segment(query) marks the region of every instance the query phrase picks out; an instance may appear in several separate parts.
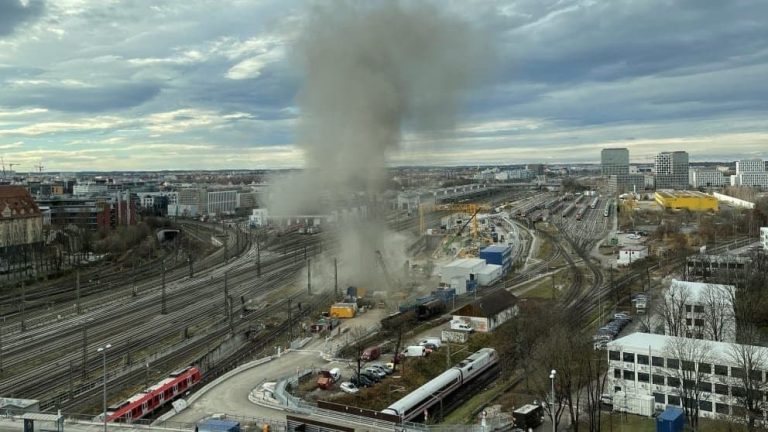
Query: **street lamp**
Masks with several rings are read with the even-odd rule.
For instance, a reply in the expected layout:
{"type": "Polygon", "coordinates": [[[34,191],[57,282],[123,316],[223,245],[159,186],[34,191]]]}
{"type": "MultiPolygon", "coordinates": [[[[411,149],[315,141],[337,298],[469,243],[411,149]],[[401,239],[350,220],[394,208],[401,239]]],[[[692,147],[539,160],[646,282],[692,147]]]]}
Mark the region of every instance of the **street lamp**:
{"type": "Polygon", "coordinates": [[[104,432],[107,432],[107,379],[106,356],[106,351],[112,347],[108,342],[104,347],[99,347],[96,351],[102,353],[103,361],[104,378],[103,385],[103,412],[104,432]]]}
{"type": "Polygon", "coordinates": [[[555,398],[554,385],[554,381],[556,374],[556,370],[552,369],[549,377],[551,381],[551,403],[552,425],[552,432],[556,432],[555,408],[555,398]]]}

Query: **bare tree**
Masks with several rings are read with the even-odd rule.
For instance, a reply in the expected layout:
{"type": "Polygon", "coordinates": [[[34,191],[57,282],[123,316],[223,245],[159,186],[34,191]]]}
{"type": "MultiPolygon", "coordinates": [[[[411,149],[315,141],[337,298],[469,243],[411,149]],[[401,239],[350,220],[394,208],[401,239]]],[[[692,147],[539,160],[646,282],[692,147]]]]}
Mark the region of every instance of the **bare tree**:
{"type": "MultiPolygon", "coordinates": [[[[749,344],[739,343],[741,344],[731,344],[727,353],[728,357],[734,365],[731,369],[731,374],[734,379],[732,390],[733,396],[737,399],[740,410],[746,420],[747,430],[751,432],[756,430],[756,421],[763,418],[763,414],[768,406],[764,400],[763,395],[768,389],[768,384],[763,378],[763,371],[768,370],[768,348],[749,344]]],[[[754,325],[747,329],[742,329],[740,339],[752,341],[756,340],[757,331],[754,325]]]]}
{"type": "Polygon", "coordinates": [[[673,387],[680,398],[689,425],[694,431],[698,430],[698,425],[700,406],[700,401],[707,399],[711,391],[711,384],[706,379],[707,369],[701,365],[712,365],[711,344],[706,340],[677,337],[672,339],[666,344],[664,351],[667,358],[667,374],[668,386],[673,387]],[[705,387],[709,385],[709,390],[705,387]]]}
{"type": "Polygon", "coordinates": [[[681,285],[674,285],[663,294],[658,302],[658,312],[664,322],[665,328],[665,333],[672,336],[685,337],[687,329],[686,322],[686,306],[689,302],[691,297],[689,289],[685,286],[681,285]]]}
{"type": "Polygon", "coordinates": [[[704,310],[697,315],[703,320],[703,334],[704,338],[714,341],[727,341],[735,336],[735,321],[733,304],[735,300],[735,291],[726,286],[713,284],[708,284],[700,299],[704,310]]]}

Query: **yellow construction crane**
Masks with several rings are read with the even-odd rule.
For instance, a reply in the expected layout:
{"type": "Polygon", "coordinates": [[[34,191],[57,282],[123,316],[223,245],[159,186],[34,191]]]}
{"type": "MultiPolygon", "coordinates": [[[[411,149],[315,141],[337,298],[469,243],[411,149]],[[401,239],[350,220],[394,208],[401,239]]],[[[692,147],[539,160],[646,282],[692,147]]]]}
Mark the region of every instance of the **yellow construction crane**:
{"type": "MultiPolygon", "coordinates": [[[[492,208],[486,204],[466,203],[455,203],[451,204],[429,205],[423,204],[419,206],[420,233],[426,232],[425,215],[426,213],[437,210],[460,212],[469,214],[469,219],[467,223],[472,222],[471,232],[474,239],[476,237],[479,230],[477,218],[477,213],[480,211],[488,211],[492,208]]],[[[466,224],[464,224],[458,234],[460,234],[466,226],[466,224]]]]}

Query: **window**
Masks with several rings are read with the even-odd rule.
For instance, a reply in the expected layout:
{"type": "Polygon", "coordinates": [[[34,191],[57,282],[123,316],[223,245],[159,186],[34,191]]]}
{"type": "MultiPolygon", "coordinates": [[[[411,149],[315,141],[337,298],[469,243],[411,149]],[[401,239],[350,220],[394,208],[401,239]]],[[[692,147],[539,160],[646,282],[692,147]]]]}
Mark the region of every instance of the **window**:
{"type": "Polygon", "coordinates": [[[698,318],[694,320],[694,322],[695,326],[699,327],[703,327],[704,325],[704,320],[702,319],[698,319],[698,318]]]}
{"type": "Polygon", "coordinates": [[[679,360],[677,359],[667,359],[667,367],[671,369],[678,369],[679,367],[679,360]]]}
{"type": "Polygon", "coordinates": [[[724,384],[715,384],[715,393],[721,395],[729,395],[728,386],[724,384]]]}
{"type": "Polygon", "coordinates": [[[691,326],[693,321],[691,318],[686,318],[686,324],[687,326],[691,326]]]}
{"type": "Polygon", "coordinates": [[[668,403],[669,405],[680,406],[680,397],[676,395],[668,395],[668,403]]]}
{"type": "Polygon", "coordinates": [[[745,372],[743,368],[732,367],[731,370],[731,376],[735,378],[744,378],[745,376],[745,372]]]}
{"type": "Polygon", "coordinates": [[[691,305],[685,305],[685,308],[686,312],[691,312],[692,310],[692,309],[691,305]]]}
{"type": "Polygon", "coordinates": [[[645,373],[639,372],[637,376],[638,376],[638,381],[647,383],[648,381],[649,383],[649,374],[645,373]]]}
{"type": "Polygon", "coordinates": [[[712,383],[708,382],[699,382],[699,388],[701,391],[710,392],[711,394],[712,390],[712,383]]]}
{"type": "Polygon", "coordinates": [[[712,412],[712,403],[711,401],[707,401],[701,400],[703,401],[699,401],[699,406],[702,411],[712,412]]]}
{"type": "Polygon", "coordinates": [[[729,405],[727,404],[716,403],[715,406],[715,411],[719,414],[723,414],[728,415],[729,413],[729,405]]]}
{"type": "Polygon", "coordinates": [[[635,373],[633,371],[625,370],[623,372],[623,377],[625,380],[629,380],[634,381],[635,377],[635,373]]]}
{"type": "Polygon", "coordinates": [[[614,378],[618,378],[617,379],[621,378],[621,369],[614,369],[614,378]]]}
{"type": "Polygon", "coordinates": [[[746,396],[746,392],[745,388],[741,387],[734,386],[733,388],[732,386],[732,395],[735,397],[744,397],[746,396]]]}
{"type": "Polygon", "coordinates": [[[653,384],[658,385],[664,385],[665,379],[664,381],[664,376],[655,374],[652,375],[652,380],[653,384]]]}
{"type": "Polygon", "coordinates": [[[752,399],[756,401],[760,401],[756,404],[761,406],[760,402],[763,401],[763,392],[759,390],[753,390],[755,389],[749,391],[752,399]]]}
{"type": "Polygon", "coordinates": [[[751,370],[750,369],[749,374],[752,380],[762,381],[762,371],[758,370],[751,370]]]}
{"type": "Polygon", "coordinates": [[[684,387],[688,389],[695,389],[696,387],[696,382],[693,380],[684,379],[683,382],[684,387]]]}
{"type": "Polygon", "coordinates": [[[707,363],[699,363],[699,372],[701,373],[705,373],[710,374],[712,369],[712,365],[707,363]]]}
{"type": "Polygon", "coordinates": [[[612,360],[620,360],[620,353],[617,351],[609,351],[609,359],[612,360]]]}
{"type": "Polygon", "coordinates": [[[664,367],[665,365],[664,358],[660,357],[653,356],[652,359],[652,365],[655,366],[660,367],[664,367]]]}
{"type": "Polygon", "coordinates": [[[686,360],[682,361],[682,369],[688,371],[695,371],[695,363],[691,361],[684,361],[686,360]]]}
{"type": "Polygon", "coordinates": [[[694,309],[694,312],[699,313],[703,313],[704,311],[704,306],[702,305],[695,305],[693,309],[694,309]]]}
{"type": "Polygon", "coordinates": [[[637,357],[637,363],[639,364],[648,365],[649,363],[649,359],[647,355],[638,354],[637,357]]]}
{"type": "Polygon", "coordinates": [[[635,361],[635,354],[633,353],[624,352],[623,355],[623,361],[626,362],[630,362],[634,363],[635,361]]]}
{"type": "Polygon", "coordinates": [[[714,369],[716,375],[728,376],[728,367],[723,365],[716,365],[715,364],[714,369]]]}
{"type": "Polygon", "coordinates": [[[660,393],[654,392],[653,395],[656,403],[665,404],[666,400],[666,395],[662,393],[660,393]]]}
{"type": "Polygon", "coordinates": [[[680,379],[675,377],[668,377],[667,380],[667,385],[673,387],[679,387],[680,385],[680,379]]]}

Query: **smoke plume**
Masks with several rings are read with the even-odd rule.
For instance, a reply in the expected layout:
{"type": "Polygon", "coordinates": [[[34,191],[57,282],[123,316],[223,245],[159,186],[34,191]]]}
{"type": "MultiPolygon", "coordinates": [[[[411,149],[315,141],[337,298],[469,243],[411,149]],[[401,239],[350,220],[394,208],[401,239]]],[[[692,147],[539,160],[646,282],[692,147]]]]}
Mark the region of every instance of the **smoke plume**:
{"type": "MultiPolygon", "coordinates": [[[[351,206],[362,197],[369,204],[369,215],[376,213],[373,203],[385,186],[387,158],[399,149],[404,129],[416,134],[451,129],[458,104],[472,78],[478,49],[468,25],[429,5],[385,1],[363,2],[339,1],[321,3],[311,10],[300,38],[295,47],[295,53],[304,71],[304,84],[298,98],[301,111],[296,143],[305,153],[305,169],[299,174],[276,182],[268,205],[272,215],[326,214],[335,209],[351,206]]],[[[339,230],[345,234],[341,241],[354,263],[362,265],[361,274],[371,274],[375,251],[380,249],[385,256],[405,255],[382,249],[391,248],[392,237],[381,224],[367,223],[363,226],[346,226],[339,230]]]]}

